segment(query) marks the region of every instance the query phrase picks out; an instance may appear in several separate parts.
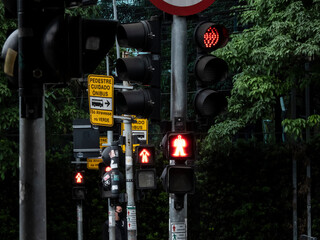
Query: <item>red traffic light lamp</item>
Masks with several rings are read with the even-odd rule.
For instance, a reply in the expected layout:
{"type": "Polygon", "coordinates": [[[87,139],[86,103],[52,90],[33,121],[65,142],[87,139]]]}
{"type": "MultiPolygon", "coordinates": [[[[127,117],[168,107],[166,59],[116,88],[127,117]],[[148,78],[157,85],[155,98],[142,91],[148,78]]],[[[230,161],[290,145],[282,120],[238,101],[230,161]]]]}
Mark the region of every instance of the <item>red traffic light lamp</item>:
{"type": "Polygon", "coordinates": [[[226,45],[229,39],[229,34],[227,30],[223,25],[215,24],[211,22],[202,22],[197,25],[197,26],[194,33],[194,37],[197,45],[200,49],[206,52],[211,52],[226,45]]]}
{"type": "Polygon", "coordinates": [[[85,171],[83,170],[79,171],[75,171],[73,175],[74,176],[73,179],[74,185],[80,186],[78,185],[84,185],[85,183],[85,171]]]}
{"type": "Polygon", "coordinates": [[[136,147],[136,155],[137,163],[141,166],[147,166],[154,165],[155,151],[155,147],[150,145],[140,145],[136,147]]]}
{"type": "Polygon", "coordinates": [[[85,186],[85,171],[83,170],[73,171],[73,186],[74,184],[72,191],[72,198],[75,199],[80,200],[84,200],[85,198],[86,190],[84,184],[85,186]]]}
{"type": "Polygon", "coordinates": [[[167,133],[166,154],[167,158],[171,160],[179,160],[183,161],[188,160],[194,160],[195,158],[195,137],[193,132],[183,132],[185,133],[169,132],[171,133],[167,133]]]}

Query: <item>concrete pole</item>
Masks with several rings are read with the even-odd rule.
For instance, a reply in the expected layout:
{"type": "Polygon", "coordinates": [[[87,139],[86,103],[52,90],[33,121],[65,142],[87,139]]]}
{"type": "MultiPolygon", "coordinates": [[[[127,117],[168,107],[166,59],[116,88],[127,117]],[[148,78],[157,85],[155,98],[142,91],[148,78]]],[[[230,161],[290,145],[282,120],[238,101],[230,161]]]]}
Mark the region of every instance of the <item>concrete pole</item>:
{"type": "Polygon", "coordinates": [[[79,200],[77,203],[77,224],[78,236],[78,240],[83,240],[83,215],[82,200],[79,200]]]}
{"type": "MultiPolygon", "coordinates": [[[[187,22],[185,17],[173,16],[172,31],[171,56],[171,109],[172,131],[175,131],[177,122],[178,121],[184,125],[183,130],[186,130],[187,102],[187,80],[186,76],[187,70],[187,49],[186,45],[187,41],[187,22]]],[[[179,226],[179,228],[184,230],[179,233],[179,239],[187,239],[187,195],[185,195],[184,206],[183,210],[176,210],[174,207],[174,200],[175,202],[174,194],[170,194],[169,199],[169,239],[172,240],[177,238],[172,231],[173,226],[179,226]]],[[[174,161],[170,159],[170,165],[175,165],[174,161]]]]}

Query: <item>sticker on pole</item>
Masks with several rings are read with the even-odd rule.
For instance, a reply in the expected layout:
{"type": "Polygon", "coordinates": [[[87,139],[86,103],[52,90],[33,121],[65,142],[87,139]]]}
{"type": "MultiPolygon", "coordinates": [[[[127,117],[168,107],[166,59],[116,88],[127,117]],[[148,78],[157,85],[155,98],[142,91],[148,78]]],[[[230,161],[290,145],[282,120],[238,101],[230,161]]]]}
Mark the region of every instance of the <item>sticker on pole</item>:
{"type": "Polygon", "coordinates": [[[127,229],[130,230],[137,230],[136,217],[136,207],[134,206],[127,206],[127,229]]]}
{"type": "Polygon", "coordinates": [[[112,76],[96,75],[92,74],[88,76],[88,95],[89,101],[90,117],[90,121],[92,125],[113,127],[114,122],[113,118],[114,110],[114,100],[113,102],[114,94],[114,80],[112,76]]]}
{"type": "Polygon", "coordinates": [[[204,10],[210,6],[215,0],[150,0],[152,4],[156,6],[159,9],[165,12],[173,15],[186,16],[193,15],[198,13],[204,10]]]}

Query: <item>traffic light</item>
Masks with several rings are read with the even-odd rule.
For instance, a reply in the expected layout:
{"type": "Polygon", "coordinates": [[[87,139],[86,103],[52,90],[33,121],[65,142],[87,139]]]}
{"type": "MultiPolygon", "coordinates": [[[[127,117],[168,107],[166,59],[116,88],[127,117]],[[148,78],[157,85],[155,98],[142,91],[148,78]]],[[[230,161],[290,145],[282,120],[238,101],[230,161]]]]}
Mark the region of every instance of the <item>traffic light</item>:
{"type": "Polygon", "coordinates": [[[116,62],[116,67],[119,80],[131,82],[140,84],[146,87],[127,91],[118,92],[116,97],[118,114],[130,114],[152,119],[159,120],[160,118],[160,88],[161,66],[160,61],[161,39],[161,23],[159,18],[155,16],[149,20],[136,23],[121,24],[118,28],[117,36],[118,42],[121,47],[134,48],[141,52],[137,57],[119,58],[116,62]]]}
{"type": "Polygon", "coordinates": [[[78,170],[73,172],[73,186],[74,184],[72,191],[72,198],[74,199],[81,200],[85,199],[85,191],[86,193],[85,184],[85,171],[83,170],[78,170]]]}
{"type": "Polygon", "coordinates": [[[136,169],[136,189],[156,189],[156,171],[154,167],[155,157],[155,147],[150,145],[140,145],[136,147],[135,155],[136,153],[137,164],[139,168],[140,169],[136,169]]]}
{"type": "Polygon", "coordinates": [[[45,60],[58,77],[63,80],[67,80],[73,77],[82,77],[83,74],[92,73],[95,69],[97,67],[114,44],[118,22],[113,20],[93,19],[84,19],[80,17],[68,16],[63,17],[59,16],[52,20],[46,27],[43,35],[42,44],[42,49],[45,60]]]}
{"type": "Polygon", "coordinates": [[[189,160],[194,160],[196,155],[195,152],[196,148],[195,143],[195,137],[193,132],[168,132],[165,137],[164,140],[165,148],[165,152],[167,159],[172,160],[182,161],[189,160]]]}
{"type": "Polygon", "coordinates": [[[161,178],[165,191],[169,193],[172,193],[180,195],[189,194],[193,194],[195,191],[195,175],[193,167],[187,166],[172,166],[170,165],[165,168],[162,174],[161,178]]]}
{"type": "Polygon", "coordinates": [[[111,146],[108,147],[103,150],[102,155],[103,162],[99,164],[100,174],[102,178],[102,197],[105,198],[118,198],[121,188],[122,183],[123,185],[123,175],[119,170],[119,151],[120,151],[119,147],[115,141],[111,146]]]}
{"type": "Polygon", "coordinates": [[[226,79],[228,72],[228,64],[223,60],[208,53],[223,47],[227,44],[229,38],[229,34],[226,28],[222,25],[212,23],[206,21],[198,24],[194,32],[194,38],[197,48],[197,58],[195,62],[194,71],[197,81],[197,92],[194,99],[195,110],[197,114],[203,117],[216,117],[223,109],[227,103],[224,93],[220,91],[213,90],[211,87],[215,84],[226,79]]]}
{"type": "MultiPolygon", "coordinates": [[[[87,73],[91,73],[98,65],[114,44],[118,22],[111,20],[84,19],[80,17],[64,15],[65,7],[91,5],[97,1],[87,0],[69,1],[57,0],[55,1],[31,1],[32,6],[30,6],[31,12],[29,12],[27,24],[33,34],[28,36],[23,49],[28,56],[28,64],[23,68],[27,81],[19,83],[19,88],[28,88],[32,89],[34,84],[39,83],[63,83],[73,78],[78,78],[87,73]]],[[[17,67],[18,63],[18,39],[17,34],[15,31],[6,41],[2,49],[1,58],[4,59],[4,70],[9,79],[14,85],[18,85],[17,67]]],[[[17,8],[10,1],[6,1],[8,9],[12,12],[12,9],[17,8]]]]}

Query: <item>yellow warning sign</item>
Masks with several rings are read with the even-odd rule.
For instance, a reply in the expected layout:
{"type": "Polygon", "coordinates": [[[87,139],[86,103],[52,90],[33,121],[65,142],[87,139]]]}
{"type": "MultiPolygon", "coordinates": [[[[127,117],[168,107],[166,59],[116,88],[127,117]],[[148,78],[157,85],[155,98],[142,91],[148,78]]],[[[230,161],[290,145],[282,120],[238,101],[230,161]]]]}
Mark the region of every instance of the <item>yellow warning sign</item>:
{"type": "Polygon", "coordinates": [[[114,79],[112,76],[98,75],[92,74],[88,76],[88,95],[89,101],[90,117],[90,121],[92,125],[105,126],[112,127],[114,123],[113,117],[114,111],[114,79]]]}
{"type": "Polygon", "coordinates": [[[102,149],[106,147],[106,146],[101,145],[103,144],[107,144],[108,142],[108,138],[105,136],[101,136],[99,137],[99,141],[100,149],[102,149]]]}
{"type": "Polygon", "coordinates": [[[87,158],[87,168],[93,170],[99,170],[99,163],[102,162],[102,158],[87,158]]]}

